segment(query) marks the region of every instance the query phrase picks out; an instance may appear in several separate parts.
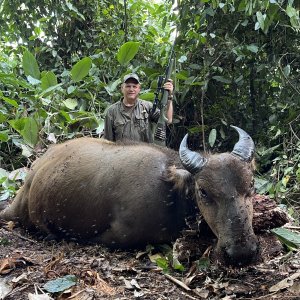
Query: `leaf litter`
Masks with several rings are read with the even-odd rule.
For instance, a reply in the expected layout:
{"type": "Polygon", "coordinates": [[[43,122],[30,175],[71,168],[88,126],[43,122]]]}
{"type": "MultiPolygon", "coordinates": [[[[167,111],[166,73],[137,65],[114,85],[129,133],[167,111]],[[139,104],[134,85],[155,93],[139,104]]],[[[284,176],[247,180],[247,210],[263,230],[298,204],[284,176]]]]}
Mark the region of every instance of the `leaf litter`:
{"type": "Polygon", "coordinates": [[[285,249],[275,236],[267,232],[258,234],[261,245],[262,258],[260,262],[243,268],[224,267],[216,262],[210,263],[209,258],[212,241],[207,240],[203,241],[191,236],[189,231],[183,233],[182,238],[175,243],[186,255],[174,253],[175,259],[183,264],[185,270],[175,270],[169,257],[166,257],[166,264],[163,269],[155,262],[155,258],[164,259],[164,253],[152,247],[146,249],[131,251],[115,251],[109,250],[99,245],[81,245],[74,242],[56,242],[45,241],[30,235],[21,228],[7,228],[3,226],[0,230],[0,242],[0,299],[10,300],[15,299],[21,300],[26,299],[34,300],[69,299],[77,300],[110,299],[118,300],[129,299],[177,300],[194,299],[276,299],[285,300],[300,299],[300,249],[286,253],[285,249]],[[58,288],[47,289],[48,285],[59,282],[58,288]]]}

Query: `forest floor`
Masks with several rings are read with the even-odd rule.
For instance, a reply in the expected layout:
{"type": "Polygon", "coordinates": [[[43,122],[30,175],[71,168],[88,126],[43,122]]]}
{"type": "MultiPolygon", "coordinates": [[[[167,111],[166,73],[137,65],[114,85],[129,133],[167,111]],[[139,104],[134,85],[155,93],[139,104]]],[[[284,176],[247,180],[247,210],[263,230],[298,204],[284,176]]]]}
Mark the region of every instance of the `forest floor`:
{"type": "Polygon", "coordinates": [[[287,252],[275,236],[267,232],[258,235],[261,247],[261,261],[255,264],[241,268],[224,267],[217,263],[209,264],[207,259],[209,251],[205,251],[213,241],[201,241],[193,238],[193,243],[184,231],[177,243],[187,242],[186,258],[184,271],[177,271],[166,265],[163,269],[153,262],[158,256],[154,249],[150,251],[134,251],[130,252],[112,251],[98,245],[81,245],[74,242],[47,242],[29,234],[20,228],[13,228],[9,223],[0,225],[0,299],[33,300],[65,299],[80,300],[105,299],[151,299],[159,300],[168,299],[172,300],[179,299],[276,299],[284,300],[300,299],[300,251],[287,252]],[[193,245],[202,245],[198,250],[193,250],[193,245]],[[61,281],[52,281],[56,279],[61,281]]]}

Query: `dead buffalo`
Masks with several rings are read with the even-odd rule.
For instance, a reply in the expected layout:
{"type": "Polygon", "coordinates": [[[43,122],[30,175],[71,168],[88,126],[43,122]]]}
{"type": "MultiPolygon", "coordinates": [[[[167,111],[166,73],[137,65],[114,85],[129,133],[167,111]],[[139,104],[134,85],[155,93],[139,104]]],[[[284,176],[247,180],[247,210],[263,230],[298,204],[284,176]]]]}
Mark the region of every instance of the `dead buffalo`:
{"type": "Polygon", "coordinates": [[[175,151],[147,144],[120,145],[101,139],[85,138],[75,139],[50,148],[41,158],[36,161],[27,176],[25,183],[10,206],[0,213],[1,219],[18,221],[27,228],[36,228],[48,234],[58,237],[76,238],[77,240],[98,242],[110,247],[126,249],[150,244],[168,242],[177,237],[185,224],[185,216],[191,205],[186,199],[187,193],[192,193],[203,216],[218,239],[216,250],[228,264],[241,264],[250,262],[256,258],[258,246],[252,227],[252,206],[251,197],[253,190],[252,160],[255,147],[250,136],[240,128],[234,127],[239,132],[239,139],[231,153],[226,153],[204,156],[187,149],[187,134],[180,144],[179,157],[175,151]]]}

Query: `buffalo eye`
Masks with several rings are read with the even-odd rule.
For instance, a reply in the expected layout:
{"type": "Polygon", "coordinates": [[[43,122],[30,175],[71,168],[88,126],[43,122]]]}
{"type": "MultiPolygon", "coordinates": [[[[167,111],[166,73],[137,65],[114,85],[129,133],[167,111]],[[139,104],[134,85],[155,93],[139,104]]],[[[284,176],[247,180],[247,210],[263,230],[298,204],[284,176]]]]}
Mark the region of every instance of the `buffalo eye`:
{"type": "Polygon", "coordinates": [[[206,192],[203,188],[199,188],[198,191],[200,197],[203,198],[207,198],[208,197],[206,192]]]}

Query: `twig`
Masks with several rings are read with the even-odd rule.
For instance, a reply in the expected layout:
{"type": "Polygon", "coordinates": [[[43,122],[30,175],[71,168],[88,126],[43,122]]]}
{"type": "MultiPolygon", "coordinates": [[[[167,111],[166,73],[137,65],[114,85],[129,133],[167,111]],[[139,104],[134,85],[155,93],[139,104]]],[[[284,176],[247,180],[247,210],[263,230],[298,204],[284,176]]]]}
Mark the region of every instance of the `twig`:
{"type": "Polygon", "coordinates": [[[25,237],[18,233],[14,231],[6,229],[7,228],[2,227],[2,229],[6,231],[7,232],[8,232],[17,237],[30,242],[36,244],[38,244],[38,242],[32,239],[25,237]]]}
{"type": "Polygon", "coordinates": [[[166,277],[171,281],[185,290],[190,292],[191,291],[192,291],[188,286],[181,281],[168,274],[165,274],[166,277]]]}
{"type": "Polygon", "coordinates": [[[284,225],[283,227],[289,229],[300,230],[300,226],[285,225],[284,225]]]}
{"type": "MultiPolygon", "coordinates": [[[[272,296],[276,294],[278,292],[274,292],[269,294],[267,294],[256,298],[254,299],[271,299],[270,296],[272,296]]],[[[295,296],[297,295],[293,296],[289,296],[289,299],[295,299],[297,300],[299,296],[295,296]]],[[[253,300],[254,298],[242,298],[245,300],[253,300]]],[[[282,295],[278,295],[278,298],[276,297],[278,299],[282,299],[283,298],[282,295]]],[[[273,296],[272,299],[275,299],[273,296]]]]}
{"type": "MultiPolygon", "coordinates": [[[[199,296],[197,292],[197,291],[194,290],[190,288],[185,284],[181,281],[168,274],[164,274],[168,279],[177,285],[182,288],[187,292],[193,293],[198,296],[199,296]]],[[[185,295],[185,296],[189,297],[188,298],[197,300],[199,298],[195,298],[190,295],[189,296],[186,292],[185,295]]]]}
{"type": "Polygon", "coordinates": [[[22,286],[14,289],[6,295],[4,296],[6,297],[11,296],[17,293],[18,292],[19,292],[26,289],[30,286],[30,284],[26,284],[22,286]]]}

